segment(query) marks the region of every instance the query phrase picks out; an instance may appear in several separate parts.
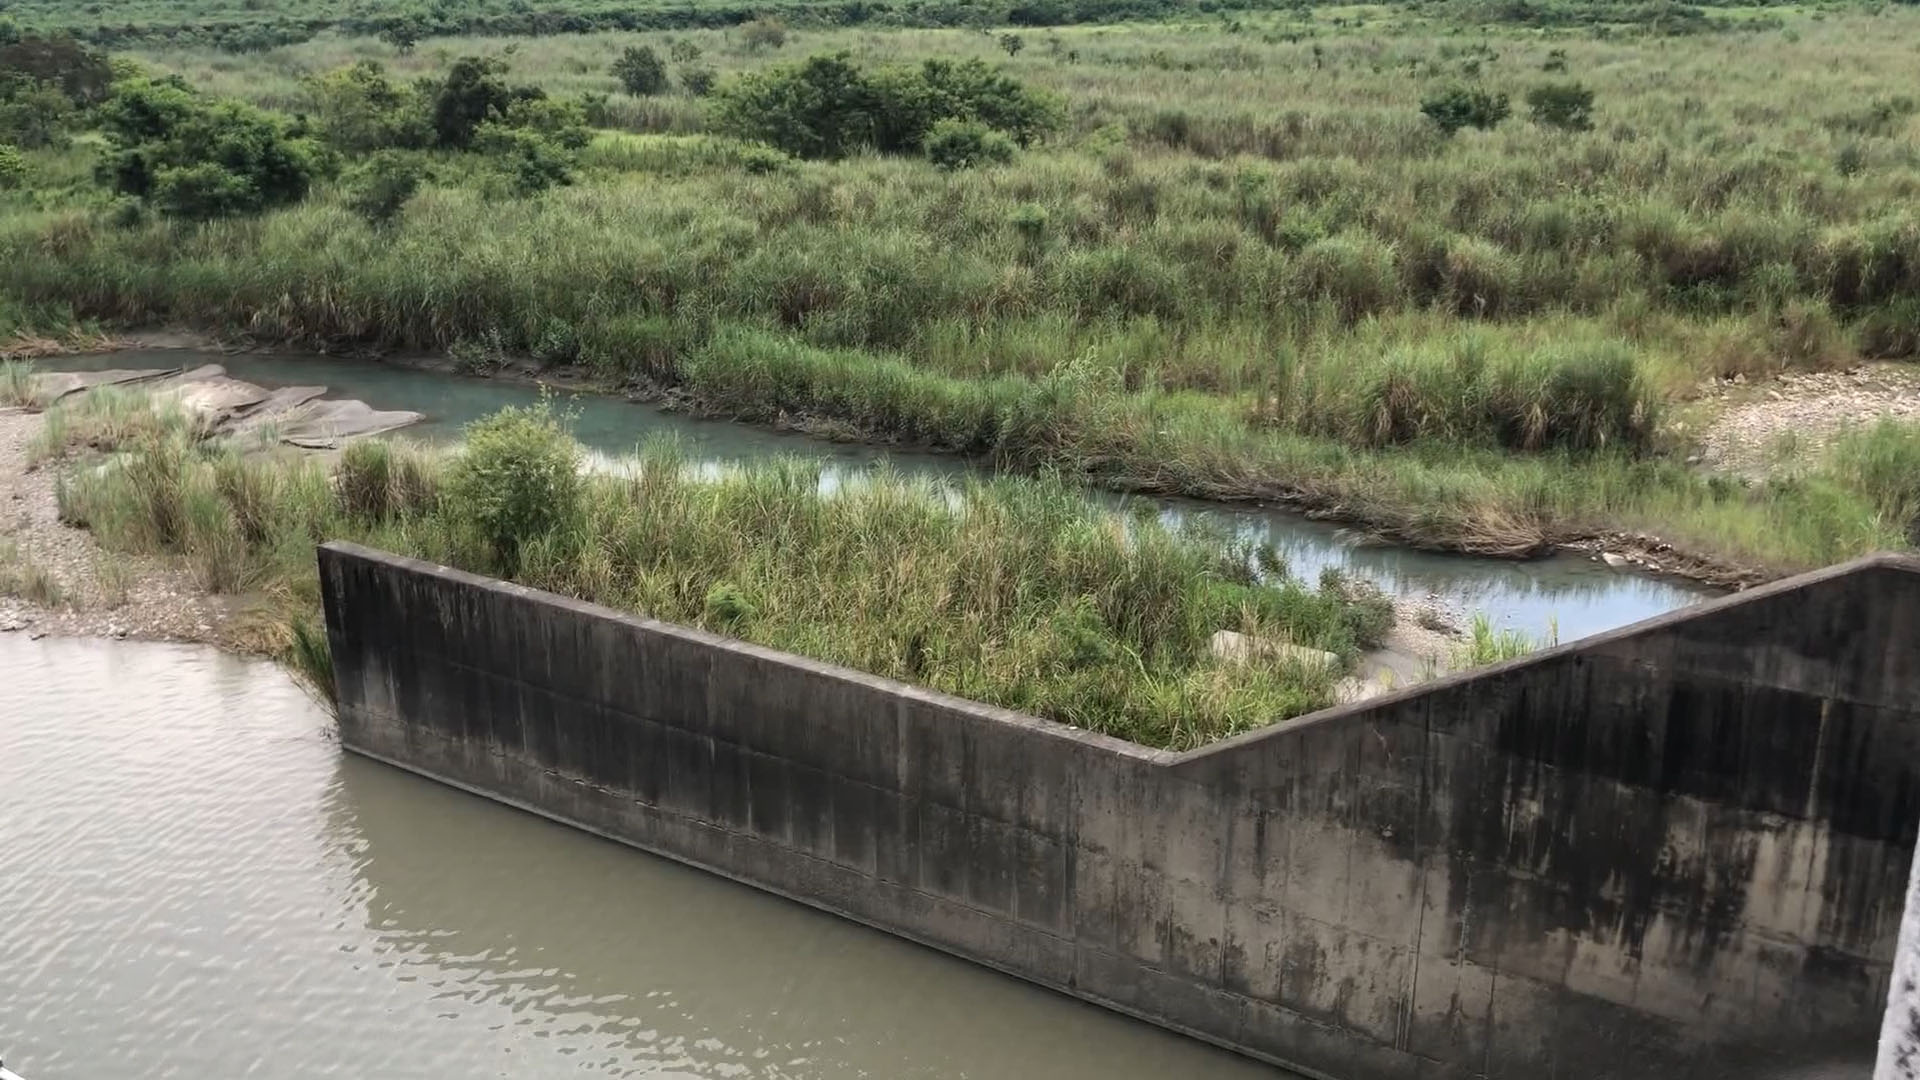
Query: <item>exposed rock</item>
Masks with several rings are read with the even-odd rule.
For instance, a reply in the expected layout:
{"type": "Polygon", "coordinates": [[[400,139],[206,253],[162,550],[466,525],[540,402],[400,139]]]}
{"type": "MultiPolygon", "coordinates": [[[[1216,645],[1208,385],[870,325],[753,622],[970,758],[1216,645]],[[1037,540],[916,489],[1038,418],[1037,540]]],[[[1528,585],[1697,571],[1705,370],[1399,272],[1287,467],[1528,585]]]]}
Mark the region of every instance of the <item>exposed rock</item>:
{"type": "Polygon", "coordinates": [[[181,369],[110,369],[105,371],[40,373],[33,376],[35,395],[42,404],[50,404],[72,394],[100,386],[129,384],[159,379],[176,373],[181,369]]]}
{"type": "Polygon", "coordinates": [[[419,422],[423,417],[417,412],[376,410],[357,400],[341,401],[313,401],[287,414],[277,422],[280,442],[307,449],[337,449],[347,440],[389,432],[419,422]]]}
{"type": "Polygon", "coordinates": [[[209,364],[190,369],[130,370],[84,373],[53,373],[36,375],[36,392],[47,402],[102,385],[151,383],[156,399],[171,400],[199,418],[205,431],[221,436],[271,431],[283,444],[311,450],[337,450],[348,440],[389,432],[418,422],[424,417],[417,412],[377,410],[358,400],[321,400],[327,389],[321,386],[297,386],[271,390],[228,376],[223,365],[209,364]]]}
{"type": "Polygon", "coordinates": [[[1624,567],[1630,564],[1630,560],[1618,553],[1607,551],[1601,553],[1600,558],[1608,567],[1619,568],[1624,567]]]}
{"type": "Polygon", "coordinates": [[[1341,664],[1338,654],[1289,643],[1260,638],[1228,630],[1216,631],[1210,641],[1210,650],[1215,657],[1233,663],[1246,663],[1261,659],[1293,664],[1309,669],[1334,670],[1341,664]]]}

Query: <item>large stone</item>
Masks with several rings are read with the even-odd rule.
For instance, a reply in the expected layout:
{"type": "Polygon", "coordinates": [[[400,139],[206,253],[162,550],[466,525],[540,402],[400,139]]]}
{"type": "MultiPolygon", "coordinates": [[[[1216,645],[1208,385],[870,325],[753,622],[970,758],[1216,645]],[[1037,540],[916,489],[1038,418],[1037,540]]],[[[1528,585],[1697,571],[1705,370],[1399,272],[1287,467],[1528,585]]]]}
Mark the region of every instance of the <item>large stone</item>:
{"type": "Polygon", "coordinates": [[[1210,640],[1210,650],[1215,657],[1231,663],[1249,663],[1259,660],[1295,665],[1316,670],[1333,670],[1338,668],[1341,659],[1336,653],[1253,636],[1227,630],[1216,631],[1210,640]]]}

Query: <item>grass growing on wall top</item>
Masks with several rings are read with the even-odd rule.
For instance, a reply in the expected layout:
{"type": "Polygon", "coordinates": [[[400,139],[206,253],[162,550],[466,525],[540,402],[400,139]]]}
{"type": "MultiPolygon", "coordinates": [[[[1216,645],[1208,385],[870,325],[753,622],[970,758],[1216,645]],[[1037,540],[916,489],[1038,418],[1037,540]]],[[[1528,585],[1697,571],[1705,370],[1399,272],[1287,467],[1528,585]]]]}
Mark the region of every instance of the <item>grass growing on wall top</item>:
{"type": "MultiPolygon", "coordinates": [[[[114,549],[178,553],[209,592],[257,592],[276,598],[295,628],[317,608],[314,546],[339,537],[559,592],[1162,747],[1186,748],[1325,706],[1334,673],[1286,664],[1229,665],[1210,654],[1209,637],[1223,628],[1351,655],[1383,634],[1392,616],[1384,601],[1333,578],[1314,589],[1282,577],[1259,581],[1253,567],[1278,561],[1220,538],[1169,529],[1153,517],[1125,518],[1101,512],[1055,480],[1005,478],[942,489],[879,471],[825,494],[816,467],[797,460],[735,469],[714,478],[695,477],[670,445],[651,445],[617,474],[579,474],[580,450],[549,409],[506,410],[471,427],[465,450],[444,458],[382,441],[354,443],[332,468],[312,460],[246,454],[234,445],[202,443],[178,420],[132,430],[116,465],[75,471],[62,487],[62,514],[114,549]]],[[[292,635],[288,656],[324,680],[324,657],[310,626],[292,635]]],[[[66,431],[101,431],[82,399],[59,426],[66,431]]]]}

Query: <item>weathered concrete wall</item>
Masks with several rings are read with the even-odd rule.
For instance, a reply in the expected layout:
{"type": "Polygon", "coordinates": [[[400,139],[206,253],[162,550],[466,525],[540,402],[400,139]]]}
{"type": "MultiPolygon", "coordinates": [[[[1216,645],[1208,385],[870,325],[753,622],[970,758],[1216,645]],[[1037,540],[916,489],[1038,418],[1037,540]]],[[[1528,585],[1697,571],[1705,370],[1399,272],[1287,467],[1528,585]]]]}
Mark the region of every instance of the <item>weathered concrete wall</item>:
{"type": "Polygon", "coordinates": [[[345,746],[1302,1071],[1344,1078],[1865,1076],[1871,1067],[1919,816],[1920,569],[1882,557],[1793,580],[1465,677],[1275,726],[1186,756],[1163,753],[700,633],[357,548],[329,545],[320,560],[345,746]]]}

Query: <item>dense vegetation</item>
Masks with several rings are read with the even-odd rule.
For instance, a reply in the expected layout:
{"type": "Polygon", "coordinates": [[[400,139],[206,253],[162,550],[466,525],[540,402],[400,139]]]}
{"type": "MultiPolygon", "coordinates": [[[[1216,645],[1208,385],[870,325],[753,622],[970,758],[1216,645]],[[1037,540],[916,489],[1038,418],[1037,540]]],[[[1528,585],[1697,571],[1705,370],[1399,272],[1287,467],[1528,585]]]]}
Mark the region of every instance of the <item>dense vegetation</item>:
{"type": "MultiPolygon", "coordinates": [[[[583,367],[720,413],[986,455],[1014,468],[1057,468],[1112,484],[1192,495],[1289,499],[1421,544],[1514,554],[1615,530],[1655,534],[1698,554],[1779,571],[1902,542],[1909,524],[1858,474],[1823,463],[1750,484],[1687,465],[1694,398],[1703,383],[1920,353],[1920,157],[1908,64],[1920,18],[1908,10],[1715,9],[1703,23],[1669,7],[1430,6],[1218,12],[1164,25],[1022,29],[1010,8],[993,30],[827,29],[800,21],[696,32],[389,41],[333,36],[240,59],[199,47],[152,47],[102,105],[73,99],[37,148],[24,136],[0,234],[0,321],[42,334],[76,323],[177,323],[282,340],[450,351],[479,367],[513,354],[583,367]],[[276,113],[269,141],[313,166],[304,198],[257,179],[242,199],[199,177],[184,201],[95,178],[130,148],[111,123],[117,101],[172,74],[196,90],[199,115],[276,113]]],[[[251,176],[262,156],[237,153],[230,173],[251,176]]]]}
{"type": "MultiPolygon", "coordinates": [[[[1337,671],[1294,661],[1221,661],[1208,648],[1212,633],[1226,628],[1351,654],[1376,640],[1393,618],[1385,600],[1333,577],[1314,590],[1278,575],[1276,556],[1165,528],[1151,516],[1122,524],[1059,484],[1011,477],[948,491],[881,474],[827,496],[812,465],[790,461],[696,479],[670,446],[653,446],[617,475],[579,475],[580,450],[549,409],[509,410],[473,425],[461,452],[448,459],[380,442],[354,443],[333,467],[198,441],[184,415],[108,389],[50,411],[46,454],[84,445],[121,451],[112,465],[74,470],[61,489],[62,517],[89,528],[111,550],[178,553],[207,590],[262,592],[298,621],[318,611],[315,540],[344,537],[668,619],[1159,746],[1184,748],[1326,705],[1337,671]]],[[[309,630],[294,631],[295,653],[311,673],[325,672],[324,644],[309,630]]]]}

